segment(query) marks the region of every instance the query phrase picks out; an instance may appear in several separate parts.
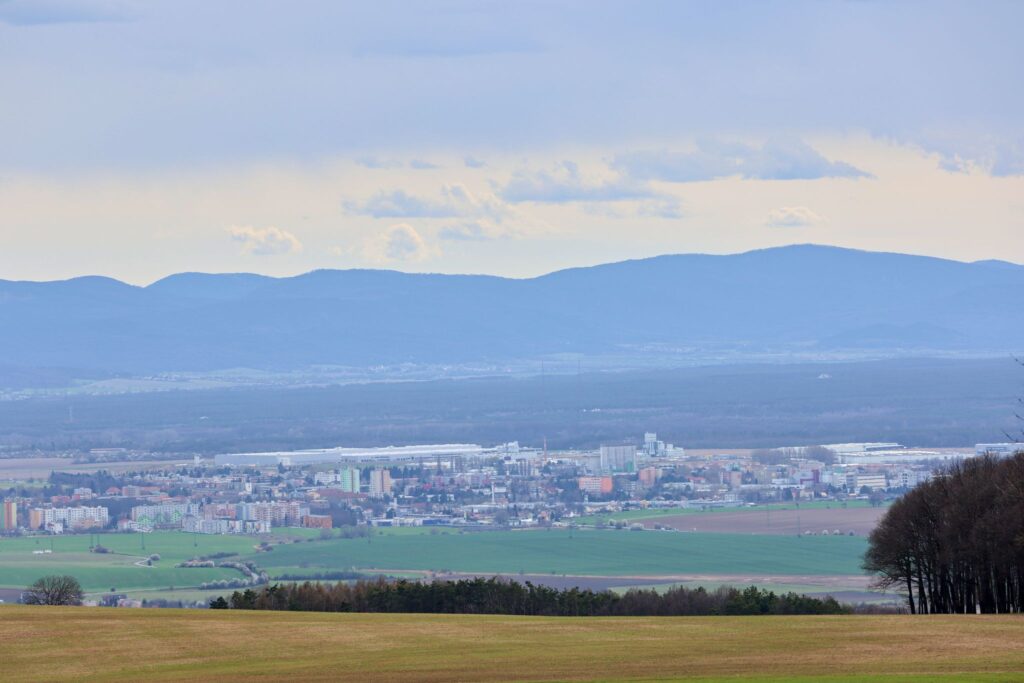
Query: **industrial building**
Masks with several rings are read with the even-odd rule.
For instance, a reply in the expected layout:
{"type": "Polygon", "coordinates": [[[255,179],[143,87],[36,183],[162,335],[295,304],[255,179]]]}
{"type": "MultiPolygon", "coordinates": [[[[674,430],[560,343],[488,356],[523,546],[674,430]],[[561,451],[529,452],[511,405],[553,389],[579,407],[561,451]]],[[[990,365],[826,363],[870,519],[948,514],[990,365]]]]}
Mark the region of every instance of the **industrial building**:
{"type": "Polygon", "coordinates": [[[516,459],[539,457],[540,453],[533,449],[522,449],[516,442],[488,448],[475,444],[449,444],[393,446],[374,448],[351,448],[343,447],[270,452],[219,454],[214,457],[216,465],[241,466],[274,466],[281,464],[286,466],[324,464],[354,465],[362,463],[386,465],[438,461],[451,468],[455,461],[472,458],[505,457],[516,459]]]}

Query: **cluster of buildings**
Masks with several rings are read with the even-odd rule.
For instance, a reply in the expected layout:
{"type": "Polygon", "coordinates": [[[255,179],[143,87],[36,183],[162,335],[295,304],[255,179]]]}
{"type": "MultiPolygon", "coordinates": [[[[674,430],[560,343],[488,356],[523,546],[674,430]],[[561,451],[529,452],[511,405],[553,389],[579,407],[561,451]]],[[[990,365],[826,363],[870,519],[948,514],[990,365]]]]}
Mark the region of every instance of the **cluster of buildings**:
{"type": "Polygon", "coordinates": [[[944,461],[988,452],[1004,454],[1016,451],[1016,444],[980,444],[973,450],[914,450],[892,443],[835,444],[765,450],[688,452],[647,433],[640,444],[607,444],[591,450],[552,450],[520,447],[515,441],[490,448],[467,444],[356,449],[342,448],[284,452],[217,455],[212,461],[196,458],[192,463],[122,475],[100,492],[86,486],[68,486],[46,499],[29,496],[6,500],[0,507],[0,532],[144,531],[171,529],[208,534],[266,534],[276,527],[302,527],[325,530],[354,525],[387,526],[534,526],[572,523],[574,517],[599,510],[627,507],[698,507],[737,506],[793,499],[843,499],[855,496],[892,496],[923,483],[944,461]]]}
{"type": "Polygon", "coordinates": [[[61,533],[66,529],[83,530],[104,528],[109,520],[109,510],[103,506],[76,506],[74,507],[37,507],[29,509],[28,522],[28,528],[46,531],[57,534],[61,533]]]}

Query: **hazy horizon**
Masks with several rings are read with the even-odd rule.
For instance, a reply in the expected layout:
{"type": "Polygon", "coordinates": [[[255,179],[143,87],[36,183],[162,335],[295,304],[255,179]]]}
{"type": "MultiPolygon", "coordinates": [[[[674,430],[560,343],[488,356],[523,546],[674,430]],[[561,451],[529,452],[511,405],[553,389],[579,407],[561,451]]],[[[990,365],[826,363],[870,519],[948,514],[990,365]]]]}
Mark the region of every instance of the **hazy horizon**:
{"type": "Polygon", "coordinates": [[[1024,267],[1024,263],[995,258],[991,259],[966,260],[918,253],[879,251],[813,243],[794,243],[733,252],[712,253],[708,252],[685,252],[657,253],[633,258],[565,265],[565,267],[526,275],[513,276],[490,272],[410,270],[392,266],[356,266],[348,268],[317,268],[289,273],[275,274],[255,270],[215,271],[183,270],[165,274],[152,280],[137,282],[123,280],[104,273],[85,273],[51,280],[29,279],[16,280],[0,276],[0,282],[29,282],[36,283],[59,282],[91,278],[106,278],[144,289],[168,278],[184,275],[204,275],[217,276],[250,275],[274,279],[285,279],[298,277],[319,271],[331,271],[364,270],[429,275],[478,276],[514,280],[529,280],[564,271],[583,269],[623,263],[681,256],[706,256],[717,257],[740,256],[751,253],[798,248],[832,249],[876,254],[918,257],[971,265],[987,263],[1002,263],[1012,266],[1024,267]]]}

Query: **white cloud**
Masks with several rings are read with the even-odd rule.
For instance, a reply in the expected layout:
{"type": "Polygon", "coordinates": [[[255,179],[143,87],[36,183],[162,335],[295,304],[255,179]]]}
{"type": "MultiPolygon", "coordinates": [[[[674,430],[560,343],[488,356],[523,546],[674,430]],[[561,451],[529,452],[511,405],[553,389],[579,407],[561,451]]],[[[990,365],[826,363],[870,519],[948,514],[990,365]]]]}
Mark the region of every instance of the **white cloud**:
{"type": "Polygon", "coordinates": [[[515,172],[509,182],[499,190],[501,197],[510,202],[564,203],[584,201],[594,202],[630,200],[655,196],[655,192],[645,184],[636,182],[628,178],[618,176],[610,178],[586,177],[581,173],[578,165],[570,161],[563,161],[550,171],[531,172],[520,170],[515,172]]]}
{"type": "Polygon", "coordinates": [[[394,169],[403,167],[402,162],[397,160],[375,157],[362,157],[355,160],[359,166],[370,169],[394,169]]]}
{"type": "Polygon", "coordinates": [[[440,249],[428,243],[415,228],[407,223],[398,223],[374,235],[365,241],[363,247],[363,256],[369,261],[380,264],[399,262],[421,262],[440,255],[440,249]]]}
{"type": "Polygon", "coordinates": [[[675,197],[665,197],[660,199],[650,200],[639,203],[636,210],[637,215],[645,217],[649,217],[671,219],[681,219],[685,215],[681,203],[675,197]]]}
{"type": "Polygon", "coordinates": [[[478,241],[512,237],[521,233],[522,226],[534,223],[518,215],[513,208],[491,192],[476,193],[461,183],[452,183],[442,187],[437,196],[427,197],[410,194],[403,190],[381,191],[362,202],[354,201],[345,202],[343,206],[349,213],[381,218],[459,219],[441,227],[437,235],[444,240],[478,241]]]}
{"type": "Polygon", "coordinates": [[[970,140],[966,140],[948,136],[944,137],[926,137],[921,144],[926,149],[939,155],[939,167],[946,171],[962,173],[980,172],[996,177],[1005,177],[1024,176],[1024,138],[1000,137],[990,135],[970,140]]]}
{"type": "Polygon", "coordinates": [[[496,222],[501,222],[512,214],[511,208],[491,192],[477,193],[470,190],[466,185],[459,183],[453,183],[444,187],[442,191],[449,201],[459,208],[459,215],[487,218],[496,222]]]}
{"type": "Polygon", "coordinates": [[[616,219],[626,219],[630,220],[655,218],[672,220],[684,218],[685,214],[682,204],[677,198],[667,195],[657,198],[632,201],[604,202],[583,202],[580,206],[587,215],[599,216],[616,219]]]}
{"type": "Polygon", "coordinates": [[[433,162],[423,159],[412,159],[407,162],[392,158],[372,156],[363,156],[354,160],[356,164],[368,169],[381,170],[391,170],[403,168],[408,168],[414,170],[435,170],[441,168],[441,166],[433,162]]]}
{"type": "Polygon", "coordinates": [[[801,206],[795,206],[793,207],[781,207],[770,212],[765,223],[768,227],[779,228],[791,228],[808,227],[820,224],[824,222],[823,217],[807,207],[801,206]]]}
{"type": "Polygon", "coordinates": [[[761,145],[707,139],[698,141],[695,148],[684,153],[664,150],[634,152],[620,155],[615,158],[613,167],[625,174],[641,180],[658,180],[672,182],[699,182],[731,177],[762,180],[805,180],[827,178],[854,178],[871,177],[867,173],[845,162],[829,160],[807,144],[797,140],[771,140],[761,145]]]}
{"type": "Polygon", "coordinates": [[[583,172],[578,164],[563,160],[549,171],[530,172],[522,170],[515,171],[508,183],[499,189],[500,196],[509,202],[557,205],[577,204],[585,213],[613,218],[656,218],[677,219],[683,217],[682,205],[678,198],[654,188],[645,180],[638,180],[612,170],[603,164],[598,164],[588,172],[583,172]]]}
{"type": "Polygon", "coordinates": [[[861,135],[844,138],[816,138],[812,145],[830,159],[842,159],[876,174],[877,180],[856,183],[844,179],[786,183],[727,179],[695,185],[650,184],[652,188],[682,201],[685,219],[648,218],[639,214],[656,211],[657,198],[599,202],[508,204],[486,180],[507,181],[517,169],[552,169],[561,159],[576,159],[585,178],[612,178],[601,160],[614,158],[616,149],[556,149],[545,155],[489,152],[485,173],[462,169],[462,154],[434,157],[417,154],[443,165],[444,172],[367,171],[345,156],[328,165],[261,164],[169,172],[95,173],[51,177],[0,169],[0,279],[52,279],[99,272],[140,284],[179,271],[256,271],[281,277],[304,269],[374,266],[362,256],[365,238],[398,223],[411,223],[427,243],[441,248],[440,256],[408,267],[444,272],[485,272],[520,277],[581,264],[680,252],[729,253],[799,240],[873,250],[921,253],[963,260],[998,258],[1024,263],[1024,240],[1020,239],[1024,200],[1024,177],[994,178],[980,170],[952,174],[938,169],[937,156],[916,145],[901,145],[861,135]],[[341,214],[339,191],[360,202],[382,189],[402,188],[410,195],[453,204],[463,215],[434,218],[376,218],[341,214]],[[279,227],[292,232],[305,246],[300,253],[259,257],[246,254],[224,229],[233,226],[279,227]],[[768,228],[765,224],[772,209],[804,206],[825,220],[810,228],[768,228]],[[95,251],[88,236],[103,235],[110,249],[95,251]],[[487,210],[501,216],[486,223],[487,210]]]}
{"type": "Polygon", "coordinates": [[[440,198],[428,198],[416,196],[400,189],[391,191],[380,191],[363,202],[351,201],[343,202],[343,206],[349,214],[366,215],[376,218],[447,218],[459,216],[459,209],[445,191],[440,198]]]}
{"type": "Polygon", "coordinates": [[[233,226],[227,229],[233,240],[240,243],[242,253],[252,255],[275,255],[302,252],[303,246],[293,233],[275,227],[257,228],[250,226],[233,226]]]}
{"type": "Polygon", "coordinates": [[[364,201],[343,201],[343,208],[349,213],[359,215],[367,215],[376,218],[445,218],[486,216],[496,221],[508,213],[508,208],[493,194],[477,195],[461,183],[452,183],[442,187],[437,197],[426,197],[410,194],[404,190],[380,191],[364,201]]]}
{"type": "MultiPolygon", "coordinates": [[[[433,226],[436,238],[444,241],[477,242],[523,236],[522,226],[535,225],[534,221],[520,217],[514,209],[489,192],[474,193],[461,183],[453,183],[442,188],[435,198],[413,195],[401,190],[378,193],[364,202],[346,202],[345,207],[350,213],[378,218],[416,218],[433,226]]],[[[409,224],[403,222],[389,227],[364,241],[361,249],[349,250],[338,248],[331,252],[337,255],[356,253],[373,263],[386,263],[398,261],[421,261],[441,254],[440,248],[431,246],[421,232],[409,224]]]]}
{"type": "Polygon", "coordinates": [[[516,232],[503,225],[487,219],[466,221],[445,226],[439,231],[438,235],[442,240],[465,241],[485,241],[515,236],[516,232]]]}

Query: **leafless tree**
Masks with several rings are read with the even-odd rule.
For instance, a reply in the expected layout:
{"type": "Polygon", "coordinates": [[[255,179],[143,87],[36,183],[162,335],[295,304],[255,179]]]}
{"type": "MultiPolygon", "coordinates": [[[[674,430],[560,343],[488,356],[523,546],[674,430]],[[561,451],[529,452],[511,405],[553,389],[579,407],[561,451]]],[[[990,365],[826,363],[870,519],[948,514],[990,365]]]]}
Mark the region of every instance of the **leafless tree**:
{"type": "Polygon", "coordinates": [[[49,575],[41,578],[34,582],[26,591],[23,596],[24,604],[41,605],[81,605],[83,597],[82,585],[74,577],[65,575],[49,575]]]}
{"type": "Polygon", "coordinates": [[[999,458],[991,454],[951,464],[930,481],[914,489],[893,504],[870,536],[864,567],[877,576],[877,584],[904,592],[911,613],[1018,613],[1024,611],[1024,494],[1024,452],[1014,456],[999,458]]]}

